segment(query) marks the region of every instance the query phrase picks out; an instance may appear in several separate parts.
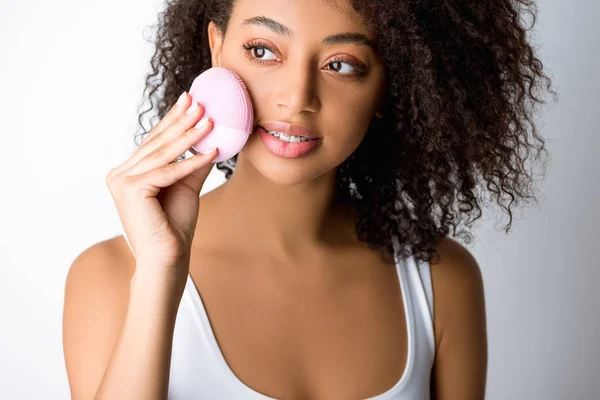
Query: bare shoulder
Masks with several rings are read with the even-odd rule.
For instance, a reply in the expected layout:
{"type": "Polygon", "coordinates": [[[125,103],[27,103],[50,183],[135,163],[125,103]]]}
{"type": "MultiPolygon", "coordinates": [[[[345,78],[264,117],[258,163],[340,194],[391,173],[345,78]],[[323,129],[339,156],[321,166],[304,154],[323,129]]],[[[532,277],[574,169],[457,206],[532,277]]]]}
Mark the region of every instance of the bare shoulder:
{"type": "Polygon", "coordinates": [[[481,270],[476,260],[469,250],[458,242],[450,238],[446,237],[437,242],[436,249],[439,255],[439,259],[437,263],[430,262],[431,273],[433,283],[437,288],[437,293],[442,296],[452,293],[452,297],[460,292],[466,291],[469,295],[477,295],[482,294],[483,284],[481,270]]]}
{"type": "Polygon", "coordinates": [[[472,254],[463,245],[452,239],[447,237],[440,240],[436,246],[439,256],[438,263],[430,263],[434,300],[434,322],[436,342],[436,356],[432,376],[435,398],[462,399],[484,399],[487,368],[487,341],[484,287],[480,267],[472,254]]]}
{"type": "Polygon", "coordinates": [[[120,235],[94,244],[82,251],[75,259],[70,266],[65,285],[65,294],[70,296],[64,300],[80,300],[78,296],[103,295],[106,301],[115,300],[121,295],[128,293],[129,283],[135,269],[135,260],[129,249],[124,237],[120,235]]]}
{"type": "Polygon", "coordinates": [[[113,283],[119,283],[124,277],[128,285],[135,268],[135,260],[129,249],[126,241],[123,235],[120,235],[94,244],[82,251],[75,259],[71,265],[67,277],[67,284],[74,281],[79,282],[80,278],[93,276],[96,278],[110,279],[113,283]]]}
{"type": "Polygon", "coordinates": [[[135,261],[123,236],[119,236],[92,245],[80,253],[71,264],[65,281],[63,320],[63,344],[64,356],[72,398],[77,399],[93,398],[121,329],[127,307],[129,294],[129,284],[135,268],[135,261]]]}

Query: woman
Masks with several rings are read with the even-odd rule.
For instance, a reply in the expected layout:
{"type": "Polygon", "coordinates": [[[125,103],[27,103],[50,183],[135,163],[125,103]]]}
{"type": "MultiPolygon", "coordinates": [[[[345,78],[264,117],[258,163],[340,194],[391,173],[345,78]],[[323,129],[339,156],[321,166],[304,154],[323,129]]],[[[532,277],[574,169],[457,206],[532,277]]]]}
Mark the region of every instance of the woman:
{"type": "Polygon", "coordinates": [[[486,186],[512,218],[511,203],[531,197],[530,178],[523,164],[532,149],[543,155],[544,143],[532,122],[532,105],[544,102],[533,94],[547,78],[526,39],[518,18],[523,1],[506,0],[452,1],[380,0],[374,1],[182,0],[170,2],[159,26],[157,48],[147,82],[152,107],[157,99],[159,121],[131,157],[106,176],[134,257],[123,235],[92,245],[73,261],[66,283],[64,318],[65,360],[73,399],[427,399],[479,399],[484,398],[487,360],[484,294],[479,266],[468,250],[448,236],[464,218],[481,213],[477,190],[486,186]],[[217,166],[226,172],[227,183],[198,198],[217,152],[182,159],[181,155],[211,130],[211,125],[195,128],[203,109],[185,92],[198,74],[216,65],[235,71],[245,82],[254,104],[256,129],[238,156],[217,166]],[[288,134],[298,134],[316,142],[307,154],[280,153],[288,134]]]}

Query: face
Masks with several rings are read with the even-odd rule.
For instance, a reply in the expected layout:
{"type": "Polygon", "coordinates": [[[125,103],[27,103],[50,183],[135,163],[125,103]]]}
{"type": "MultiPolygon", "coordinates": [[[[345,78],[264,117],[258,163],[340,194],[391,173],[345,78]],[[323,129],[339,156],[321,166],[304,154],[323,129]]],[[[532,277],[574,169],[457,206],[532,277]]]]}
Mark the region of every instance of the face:
{"type": "MultiPolygon", "coordinates": [[[[238,74],[245,83],[254,105],[255,130],[238,156],[238,167],[243,163],[249,163],[262,175],[273,182],[282,185],[294,185],[312,180],[334,171],[360,144],[375,113],[379,109],[384,91],[384,68],[374,48],[367,45],[368,41],[375,42],[375,38],[346,0],[335,3],[318,0],[239,0],[235,4],[225,37],[221,36],[212,22],[209,27],[209,39],[212,55],[212,65],[227,68],[238,74]],[[318,138],[315,148],[309,153],[296,158],[283,157],[272,152],[261,136],[259,127],[274,122],[282,122],[307,128],[313,131],[318,138]],[[353,38],[364,36],[366,40],[324,41],[329,36],[353,32],[353,38]],[[244,22],[257,17],[253,23],[244,22]]],[[[293,147],[271,136],[273,147],[293,147]]]]}

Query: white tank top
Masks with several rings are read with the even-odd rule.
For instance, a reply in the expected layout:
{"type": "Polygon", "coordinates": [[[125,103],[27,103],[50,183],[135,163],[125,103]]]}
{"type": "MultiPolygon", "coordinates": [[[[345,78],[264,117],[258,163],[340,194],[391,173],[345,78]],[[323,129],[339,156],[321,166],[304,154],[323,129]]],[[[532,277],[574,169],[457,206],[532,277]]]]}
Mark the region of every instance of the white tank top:
{"type": "MultiPolygon", "coordinates": [[[[218,345],[200,295],[189,273],[178,311],[173,337],[168,400],[275,400],[254,390],[239,380],[228,365],[218,345]]],[[[433,297],[429,263],[417,263],[414,258],[400,259],[394,257],[405,310],[408,339],[408,348],[407,361],[404,373],[392,388],[366,400],[430,400],[430,376],[435,354],[435,346],[433,324],[433,297]]],[[[393,240],[394,249],[399,248],[397,239],[394,235],[393,240]]]]}

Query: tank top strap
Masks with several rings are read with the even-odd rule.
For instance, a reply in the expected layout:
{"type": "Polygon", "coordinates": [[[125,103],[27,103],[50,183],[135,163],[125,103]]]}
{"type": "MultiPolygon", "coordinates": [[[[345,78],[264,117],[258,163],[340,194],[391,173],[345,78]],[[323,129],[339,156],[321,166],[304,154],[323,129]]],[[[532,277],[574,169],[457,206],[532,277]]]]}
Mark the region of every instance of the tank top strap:
{"type": "Polygon", "coordinates": [[[433,305],[433,293],[430,268],[429,262],[423,261],[418,261],[412,256],[403,259],[399,259],[397,254],[400,248],[399,240],[396,235],[393,235],[392,240],[395,253],[394,258],[399,268],[403,268],[408,279],[408,284],[414,297],[414,301],[416,317],[422,319],[427,335],[430,349],[435,352],[435,345],[433,321],[434,310],[433,305]]]}
{"type": "Polygon", "coordinates": [[[416,265],[418,273],[426,295],[430,316],[433,320],[434,313],[433,300],[433,291],[432,284],[430,267],[429,263],[425,262],[420,262],[418,263],[413,259],[416,265]]]}

